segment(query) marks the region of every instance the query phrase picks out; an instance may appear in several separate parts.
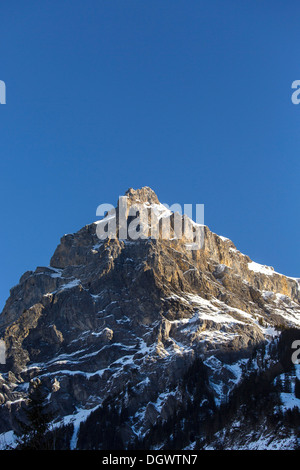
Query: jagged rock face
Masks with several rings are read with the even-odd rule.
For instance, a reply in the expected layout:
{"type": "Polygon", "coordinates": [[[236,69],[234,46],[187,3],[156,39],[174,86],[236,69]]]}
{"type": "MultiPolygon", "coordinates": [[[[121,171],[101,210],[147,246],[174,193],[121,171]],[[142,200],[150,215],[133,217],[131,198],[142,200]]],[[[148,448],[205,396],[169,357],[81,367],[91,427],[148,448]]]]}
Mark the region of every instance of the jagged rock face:
{"type": "MultiPolygon", "coordinates": [[[[49,267],[40,267],[23,275],[18,285],[13,288],[0,317],[0,333],[5,341],[7,350],[7,364],[1,367],[0,394],[2,425],[1,432],[8,431],[13,425],[12,417],[22,405],[31,386],[31,379],[39,376],[49,391],[49,399],[58,421],[68,416],[70,420],[78,409],[90,410],[100,404],[106,396],[117,396],[130,410],[133,428],[127,431],[129,436],[137,429],[144,431],[160,416],[167,416],[174,407],[174,397],[168,396],[159,410],[153,405],[182,375],[195,356],[200,356],[207,362],[212,385],[221,381],[226,394],[234,384],[235,376],[225,364],[231,364],[250,354],[252,348],[276,334],[278,326],[300,326],[299,281],[274,272],[271,268],[260,266],[238,251],[232,241],[220,237],[204,227],[204,247],[200,250],[188,250],[185,239],[98,240],[95,222],[72,234],[65,235],[52,256],[49,267]],[[212,358],[223,362],[225,369],[215,368],[212,358]],[[129,398],[127,390],[134,387],[136,393],[129,398]]],[[[129,207],[137,203],[157,207],[161,213],[165,213],[155,193],[149,187],[138,190],[129,189],[126,194],[129,207]]],[[[217,402],[224,397],[216,386],[214,392],[217,402]]]]}

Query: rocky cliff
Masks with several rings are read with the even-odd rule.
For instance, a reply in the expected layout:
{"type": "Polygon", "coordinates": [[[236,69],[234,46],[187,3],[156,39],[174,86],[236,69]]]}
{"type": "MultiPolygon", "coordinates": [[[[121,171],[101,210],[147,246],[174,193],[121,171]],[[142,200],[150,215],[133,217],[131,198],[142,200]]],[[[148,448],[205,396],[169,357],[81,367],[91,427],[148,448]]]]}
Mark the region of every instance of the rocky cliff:
{"type": "Polygon", "coordinates": [[[27,272],[21,278],[18,285],[12,288],[0,318],[0,334],[6,345],[7,364],[0,366],[0,431],[4,440],[8,440],[19,431],[16,417],[22,416],[34,379],[39,379],[47,393],[48,404],[55,416],[54,426],[59,427],[68,424],[72,427],[69,446],[76,449],[82,441],[80,431],[88,420],[109,399],[119,409],[126,408],[126,416],[121,425],[122,445],[126,448],[138,438],[142,439],[153,427],[171,418],[187,396],[177,388],[197,358],[201,359],[207,375],[206,390],[211,414],[227,400],[231,392],[240,382],[244,365],[253,357],[253,352],[279,338],[281,330],[300,327],[300,297],[298,280],[277,273],[270,267],[259,265],[238,250],[233,242],[210,231],[208,227],[203,226],[204,242],[202,249],[189,250],[185,238],[176,238],[172,216],[149,187],[137,190],[129,189],[125,196],[129,208],[137,204],[156,210],[158,223],[165,216],[171,217],[171,239],[156,238],[124,239],[118,237],[99,240],[96,227],[110,217],[118,217],[118,210],[100,221],[87,225],[76,233],[63,236],[48,266],[27,272]]]}

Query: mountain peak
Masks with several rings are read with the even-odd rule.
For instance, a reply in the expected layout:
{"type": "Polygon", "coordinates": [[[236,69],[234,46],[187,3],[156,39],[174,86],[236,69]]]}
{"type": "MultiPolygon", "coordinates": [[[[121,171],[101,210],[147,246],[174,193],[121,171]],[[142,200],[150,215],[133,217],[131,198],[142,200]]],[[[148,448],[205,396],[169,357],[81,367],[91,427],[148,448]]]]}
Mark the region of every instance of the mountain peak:
{"type": "Polygon", "coordinates": [[[145,203],[147,202],[151,204],[159,204],[159,202],[158,198],[156,194],[150,187],[146,186],[143,187],[139,189],[137,189],[130,188],[126,191],[125,196],[127,196],[131,201],[132,202],[136,202],[145,203]]]}

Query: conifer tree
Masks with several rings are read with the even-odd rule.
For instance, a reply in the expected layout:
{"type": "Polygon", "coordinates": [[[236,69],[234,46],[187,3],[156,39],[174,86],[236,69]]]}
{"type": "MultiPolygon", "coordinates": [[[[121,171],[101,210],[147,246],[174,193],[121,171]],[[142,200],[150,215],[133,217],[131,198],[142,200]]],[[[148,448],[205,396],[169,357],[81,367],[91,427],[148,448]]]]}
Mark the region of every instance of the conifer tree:
{"type": "Polygon", "coordinates": [[[296,398],[300,399],[300,381],[296,376],[295,381],[295,387],[294,391],[295,395],[296,398]]]}
{"type": "Polygon", "coordinates": [[[43,391],[41,382],[38,380],[33,383],[33,387],[29,397],[28,403],[25,412],[26,421],[18,422],[22,431],[22,435],[17,442],[19,442],[18,449],[23,450],[54,450],[55,446],[55,437],[54,433],[50,433],[50,423],[53,417],[50,413],[46,412],[46,399],[45,394],[43,391]]]}

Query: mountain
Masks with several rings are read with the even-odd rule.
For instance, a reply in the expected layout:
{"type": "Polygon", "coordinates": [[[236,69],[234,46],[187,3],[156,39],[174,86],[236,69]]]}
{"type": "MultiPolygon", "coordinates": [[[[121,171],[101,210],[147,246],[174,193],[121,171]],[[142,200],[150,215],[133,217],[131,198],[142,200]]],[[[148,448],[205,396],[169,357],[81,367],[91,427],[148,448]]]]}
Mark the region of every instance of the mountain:
{"type": "MultiPolygon", "coordinates": [[[[149,187],[135,190],[129,189],[121,200],[127,204],[126,229],[134,220],[129,209],[139,207],[136,218],[143,213],[147,220],[151,211],[155,213],[159,237],[122,238],[117,228],[115,237],[99,239],[99,227],[120,221],[120,198],[115,210],[108,211],[104,218],[84,227],[76,233],[63,235],[47,267],[37,267],[35,271],[25,272],[16,286],[12,288],[0,318],[0,335],[6,346],[6,364],[0,365],[0,428],[2,447],[16,446],[16,436],[22,432],[20,422],[25,422],[28,399],[37,383],[43,388],[46,407],[53,417],[50,433],[56,433],[56,448],[87,449],[249,449],[295,449],[299,447],[300,367],[292,357],[296,340],[300,340],[300,303],[299,280],[275,272],[273,268],[260,265],[238,250],[232,241],[210,231],[206,225],[199,226],[188,218],[168,211],[149,187]],[[175,220],[188,221],[194,229],[202,229],[204,245],[199,249],[191,249],[185,236],[177,236],[175,220]],[[170,220],[170,237],[162,238],[161,223],[170,220]]],[[[142,218],[134,227],[144,227],[142,218]]]]}

